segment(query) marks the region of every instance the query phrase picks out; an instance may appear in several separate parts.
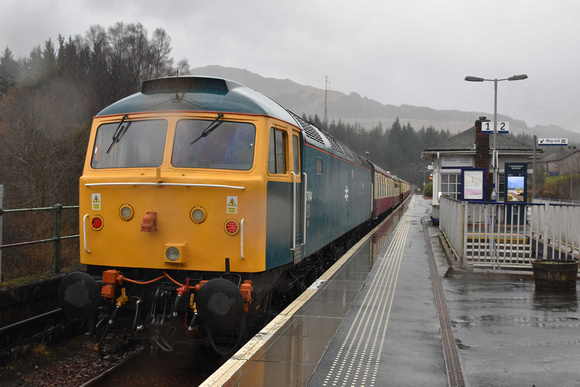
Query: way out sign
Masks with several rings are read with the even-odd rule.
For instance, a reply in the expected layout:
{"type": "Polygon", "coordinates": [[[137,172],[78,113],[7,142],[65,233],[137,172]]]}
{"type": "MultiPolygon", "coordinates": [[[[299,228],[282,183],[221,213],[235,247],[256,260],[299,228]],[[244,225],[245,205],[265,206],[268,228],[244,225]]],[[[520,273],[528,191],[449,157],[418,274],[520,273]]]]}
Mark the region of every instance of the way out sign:
{"type": "Polygon", "coordinates": [[[568,145],[568,139],[566,138],[539,138],[538,141],[538,145],[557,145],[564,146],[568,145]]]}

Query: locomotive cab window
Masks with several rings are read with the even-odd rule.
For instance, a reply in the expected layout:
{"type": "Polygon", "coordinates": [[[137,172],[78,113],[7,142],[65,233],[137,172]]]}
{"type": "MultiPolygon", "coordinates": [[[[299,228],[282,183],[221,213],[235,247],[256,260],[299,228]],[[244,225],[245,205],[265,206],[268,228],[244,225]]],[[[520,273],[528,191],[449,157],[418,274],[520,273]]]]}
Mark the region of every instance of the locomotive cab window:
{"type": "Polygon", "coordinates": [[[180,168],[198,168],[240,170],[248,170],[252,168],[253,164],[255,136],[255,126],[250,123],[219,121],[213,123],[213,130],[207,132],[206,129],[212,125],[212,120],[188,120],[179,120],[176,126],[176,130],[172,153],[172,166],[180,168]]]}
{"type": "Polygon", "coordinates": [[[93,169],[120,168],[157,167],[162,164],[167,128],[167,122],[163,120],[147,120],[143,121],[126,121],[102,124],[97,130],[91,165],[93,169]]]}
{"type": "Polygon", "coordinates": [[[286,153],[287,143],[287,134],[283,131],[275,128],[271,128],[270,135],[269,153],[268,166],[268,172],[272,174],[284,174],[287,172],[286,165],[286,159],[287,151],[286,153]]]}
{"type": "Polygon", "coordinates": [[[293,165],[294,171],[296,174],[300,174],[300,156],[299,141],[299,137],[295,135],[292,136],[293,144],[293,165]]]}

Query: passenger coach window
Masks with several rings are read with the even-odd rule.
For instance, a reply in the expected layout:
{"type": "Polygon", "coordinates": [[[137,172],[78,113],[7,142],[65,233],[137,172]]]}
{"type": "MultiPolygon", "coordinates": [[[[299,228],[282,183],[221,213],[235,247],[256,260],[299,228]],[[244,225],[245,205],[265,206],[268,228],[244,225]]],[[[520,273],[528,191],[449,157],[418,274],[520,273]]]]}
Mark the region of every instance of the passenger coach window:
{"type": "Polygon", "coordinates": [[[269,173],[274,174],[286,174],[286,142],[287,144],[286,134],[284,131],[273,128],[271,128],[270,139],[269,153],[268,168],[269,173]]]}
{"type": "Polygon", "coordinates": [[[168,123],[164,120],[150,120],[148,121],[124,121],[120,127],[119,122],[100,125],[97,130],[91,163],[91,167],[96,169],[117,168],[159,167],[162,163],[168,123]]]}
{"type": "Polygon", "coordinates": [[[254,154],[255,126],[249,123],[218,121],[214,129],[203,138],[202,134],[212,122],[211,120],[181,120],[177,123],[172,155],[172,165],[176,167],[239,170],[248,170],[252,168],[254,154]]]}

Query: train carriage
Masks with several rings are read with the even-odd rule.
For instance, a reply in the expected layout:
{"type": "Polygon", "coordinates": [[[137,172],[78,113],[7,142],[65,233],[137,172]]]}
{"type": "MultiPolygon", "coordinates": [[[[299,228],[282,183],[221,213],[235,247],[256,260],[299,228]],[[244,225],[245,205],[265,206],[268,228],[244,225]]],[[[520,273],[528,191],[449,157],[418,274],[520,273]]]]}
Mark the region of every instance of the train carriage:
{"type": "Polygon", "coordinates": [[[373,186],[374,192],[373,217],[375,218],[395,207],[400,201],[400,193],[398,189],[399,180],[388,172],[373,164],[372,165],[373,186]]]}

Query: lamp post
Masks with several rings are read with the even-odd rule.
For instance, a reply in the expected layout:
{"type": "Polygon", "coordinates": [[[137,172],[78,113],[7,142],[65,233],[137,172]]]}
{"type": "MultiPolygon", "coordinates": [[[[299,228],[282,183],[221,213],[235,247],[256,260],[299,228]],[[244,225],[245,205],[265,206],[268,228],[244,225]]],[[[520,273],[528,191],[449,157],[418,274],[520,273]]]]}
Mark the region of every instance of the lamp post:
{"type": "Polygon", "coordinates": [[[430,171],[428,170],[422,170],[418,171],[423,173],[424,180],[423,183],[423,191],[424,189],[426,184],[425,173],[430,171]]]}
{"type": "Polygon", "coordinates": [[[492,159],[493,175],[493,187],[491,199],[492,201],[496,201],[498,196],[496,189],[498,188],[497,179],[498,178],[497,174],[499,157],[498,157],[496,144],[497,124],[497,83],[500,81],[514,81],[527,79],[529,77],[525,74],[520,74],[508,78],[498,79],[487,79],[479,77],[471,76],[466,76],[464,81],[475,82],[494,81],[494,122],[493,145],[492,159]]]}
{"type": "Polygon", "coordinates": [[[570,165],[570,198],[571,202],[573,200],[572,193],[573,179],[572,181],[573,173],[573,166],[572,155],[574,154],[574,150],[576,150],[576,146],[568,146],[568,150],[571,150],[572,152],[569,157],[571,158],[570,165]]]}

